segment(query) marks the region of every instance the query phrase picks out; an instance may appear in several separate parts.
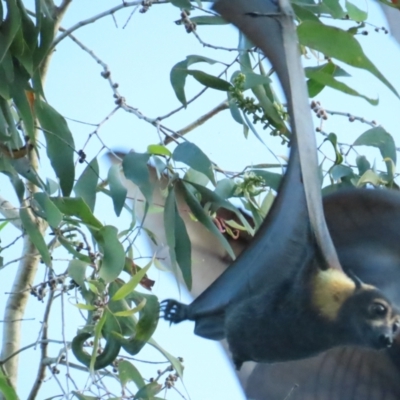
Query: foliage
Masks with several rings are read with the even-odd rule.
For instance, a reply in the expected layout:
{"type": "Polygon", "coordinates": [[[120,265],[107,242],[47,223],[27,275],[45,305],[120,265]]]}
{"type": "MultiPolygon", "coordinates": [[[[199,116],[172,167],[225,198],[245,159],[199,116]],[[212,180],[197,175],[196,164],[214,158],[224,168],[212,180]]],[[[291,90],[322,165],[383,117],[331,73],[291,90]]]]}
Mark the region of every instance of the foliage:
{"type": "MultiPolygon", "coordinates": [[[[146,153],[128,153],[120,166],[111,166],[104,178],[100,173],[97,153],[87,162],[86,149],[75,148],[76,137],[65,118],[47,101],[43,87],[46,70],[53,51],[64,38],[73,37],[72,32],[58,33],[60,19],[71,3],[64,0],[58,8],[49,0],[36,0],[33,13],[22,0],[7,0],[0,4],[1,31],[0,50],[0,170],[10,181],[20,202],[16,215],[5,215],[5,221],[23,227],[21,231],[33,245],[46,267],[46,278],[38,283],[33,280],[23,282],[24,291],[48,302],[50,310],[55,295],[71,294],[76,309],[68,312],[85,317],[76,321],[76,336],[66,338],[59,348],[60,354],[69,352],[68,342],[76,359],[87,368],[94,379],[107,379],[96,371],[104,368],[122,384],[121,398],[155,399],[161,391],[175,384],[170,376],[161,384],[161,377],[172,370],[178,378],[184,373],[180,359],[171,355],[152,339],[159,317],[159,300],[150,292],[153,283],[146,273],[158,261],[155,257],[143,267],[134,257],[135,241],[148,213],[153,211],[153,192],[163,181],[165,198],[164,217],[165,231],[172,267],[190,289],[192,284],[190,239],[183,220],[178,198],[185,198],[190,215],[210,231],[233,259],[234,255],[228,239],[236,238],[242,230],[254,235],[254,228],[230,200],[239,200],[258,227],[270,207],[272,192],[278,188],[282,173],[281,163],[248,166],[239,172],[228,172],[221,168],[198,146],[180,133],[167,128],[158,120],[147,118],[128,105],[119,93],[106,64],[92,55],[103,68],[102,76],[110,82],[117,107],[144,119],[165,136],[164,142],[149,143],[146,153]],[[167,360],[170,366],[151,381],[146,380],[130,356],[138,354],[147,343],[156,348],[167,360]],[[120,231],[114,226],[102,222],[107,216],[95,214],[95,206],[100,194],[111,197],[116,217],[128,212],[131,217],[129,229],[120,231]],[[136,199],[143,207],[143,219],[136,220],[135,204],[131,203],[121,179],[120,172],[142,192],[136,199]],[[38,167],[38,157],[49,160],[56,179],[47,178],[48,172],[38,167]],[[53,261],[68,253],[68,267],[64,272],[60,263],[53,261]],[[234,219],[224,219],[220,214],[221,208],[230,211],[234,219]],[[85,166],[83,172],[76,174],[81,163],[85,166]],[[172,140],[177,144],[172,148],[167,146],[172,140]],[[41,131],[45,142],[38,139],[41,131]]],[[[239,40],[235,59],[232,64],[200,55],[190,55],[173,66],[170,73],[171,86],[183,109],[193,101],[187,97],[187,84],[192,78],[208,89],[225,93],[223,108],[229,108],[232,118],[242,129],[246,136],[251,132],[264,144],[269,137],[258,132],[258,127],[286,143],[290,142],[286,106],[277,93],[273,70],[267,71],[261,54],[239,33],[239,40]],[[203,65],[223,65],[223,71],[217,76],[201,70],[203,65]]],[[[379,102],[361,94],[339,79],[349,76],[345,65],[367,70],[398,96],[396,90],[367,57],[356,38],[366,25],[368,14],[347,0],[344,7],[338,0],[326,0],[318,3],[295,0],[293,6],[296,16],[301,49],[304,55],[319,53],[325,61],[306,67],[307,85],[312,99],[328,87],[352,96],[358,96],[375,105],[379,102]]],[[[322,125],[317,129],[334,151],[334,160],[324,157],[321,167],[325,192],[352,186],[396,187],[396,146],[392,135],[383,128],[371,122],[369,128],[350,145],[339,143],[336,133],[324,133],[322,125]],[[387,170],[381,171],[363,155],[357,155],[354,166],[347,155],[358,146],[371,146],[379,149],[387,170]]],[[[221,29],[226,23],[199,1],[172,0],[164,7],[178,7],[181,18],[176,22],[199,39],[200,29],[221,29]]],[[[1,371],[0,390],[7,399],[16,398],[12,384],[1,371]]],[[[312,101],[312,110],[322,122],[329,115],[317,101],[312,101]]],[[[90,386],[71,392],[79,399],[91,399],[90,386]]],[[[141,7],[143,13],[162,5],[155,1],[144,1],[141,7]]],[[[7,363],[15,355],[3,350],[5,371],[12,375],[7,363]]],[[[53,360],[52,371],[69,362],[62,357],[53,360]]],[[[36,395],[43,381],[39,375],[32,393],[36,395]]],[[[112,15],[120,10],[122,6],[94,18],[112,15]]],[[[41,343],[47,343],[46,330],[41,333],[41,343]]],[[[139,2],[126,2],[126,6],[138,6],[139,2]]],[[[211,45],[221,53],[226,49],[211,45]]],[[[8,261],[0,257],[5,267],[8,261]]]]}

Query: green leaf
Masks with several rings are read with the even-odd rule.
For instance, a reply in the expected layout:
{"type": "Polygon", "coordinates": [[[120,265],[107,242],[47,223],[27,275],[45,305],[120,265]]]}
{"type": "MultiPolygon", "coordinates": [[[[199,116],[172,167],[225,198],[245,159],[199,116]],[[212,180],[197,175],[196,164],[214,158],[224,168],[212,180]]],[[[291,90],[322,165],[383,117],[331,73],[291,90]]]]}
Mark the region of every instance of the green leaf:
{"type": "Polygon", "coordinates": [[[41,256],[42,259],[46,266],[51,267],[52,265],[51,257],[47,246],[44,240],[43,236],[38,227],[36,223],[34,222],[32,214],[25,208],[21,208],[19,214],[22,223],[30,239],[35,246],[41,256]]]}
{"type": "Polygon", "coordinates": [[[202,62],[206,62],[209,64],[214,64],[218,62],[206,57],[195,55],[191,55],[186,57],[186,59],[174,65],[170,73],[170,81],[176,96],[181,103],[186,107],[187,103],[184,89],[188,72],[188,67],[195,63],[202,62]]]}
{"type": "Polygon", "coordinates": [[[39,192],[34,194],[34,199],[40,207],[43,213],[43,217],[49,224],[54,229],[58,228],[63,219],[63,215],[51,200],[49,196],[44,192],[39,192]]]}
{"type": "Polygon", "coordinates": [[[14,189],[19,201],[22,202],[24,198],[25,192],[25,186],[23,182],[19,177],[12,167],[9,159],[7,159],[4,157],[0,157],[0,171],[9,178],[12,185],[14,189]]]}
{"type": "Polygon", "coordinates": [[[55,197],[51,197],[51,199],[58,209],[64,214],[70,216],[74,216],[78,218],[86,225],[90,228],[100,229],[103,225],[96,219],[87,205],[81,198],[55,197]]]}
{"type": "Polygon", "coordinates": [[[235,257],[231,247],[226,239],[221,233],[213,222],[210,216],[206,213],[198,200],[191,192],[187,187],[186,184],[178,181],[177,185],[181,189],[185,199],[191,211],[196,218],[212,233],[217,237],[221,244],[225,249],[234,261],[235,257]]]}
{"type": "Polygon", "coordinates": [[[361,22],[366,20],[368,16],[368,13],[360,9],[352,3],[350,1],[346,0],[346,5],[347,13],[350,18],[351,19],[357,22],[361,22]]]}
{"type": "Polygon", "coordinates": [[[361,135],[357,138],[353,145],[358,146],[363,145],[375,147],[379,149],[382,157],[385,161],[390,179],[394,178],[393,177],[393,168],[392,161],[395,166],[397,161],[396,146],[393,137],[382,127],[377,127],[368,130],[361,135]]]}
{"type": "Polygon", "coordinates": [[[43,183],[38,175],[37,171],[35,170],[27,157],[21,157],[23,158],[13,159],[9,159],[10,163],[17,173],[31,182],[38,187],[43,188],[44,188],[44,183],[43,183]]]}
{"type": "Polygon", "coordinates": [[[299,38],[301,44],[322,52],[325,56],[335,58],[348,64],[354,67],[365,69],[382,81],[398,98],[398,93],[392,85],[380,72],[370,60],[364,54],[361,46],[352,34],[338,28],[324,25],[313,21],[303,21],[298,27],[297,31],[299,38]]]}
{"type": "Polygon", "coordinates": [[[248,172],[254,173],[255,175],[263,178],[265,185],[275,190],[276,191],[278,191],[282,179],[282,175],[280,174],[258,169],[253,169],[248,172]]]}
{"type": "Polygon", "coordinates": [[[367,170],[371,169],[371,166],[369,162],[366,157],[362,155],[363,156],[357,156],[356,161],[357,166],[359,173],[359,175],[363,175],[367,170]]]}
{"type": "Polygon", "coordinates": [[[62,236],[58,236],[58,240],[63,247],[73,256],[86,264],[92,264],[93,260],[90,257],[80,253],[76,249],[72,244],[72,243],[63,237],[62,236]]]}
{"type": "Polygon", "coordinates": [[[333,179],[333,180],[337,181],[344,178],[350,178],[354,177],[354,173],[352,169],[352,168],[339,164],[341,165],[335,165],[331,168],[330,173],[333,179]]]}
{"type": "Polygon", "coordinates": [[[184,9],[190,10],[192,8],[191,4],[189,0],[171,0],[171,4],[179,8],[184,9]]]}
{"type": "MultiPolygon", "coordinates": [[[[336,65],[332,62],[327,63],[316,67],[309,67],[305,68],[305,73],[311,74],[315,72],[317,73],[320,72],[336,77],[349,77],[350,75],[344,70],[340,67],[336,65]]],[[[310,78],[307,82],[309,95],[311,98],[316,96],[322,91],[325,86],[325,84],[320,83],[310,78]]]]}
{"type": "Polygon", "coordinates": [[[192,286],[191,259],[191,242],[184,222],[176,208],[175,217],[175,248],[176,260],[179,266],[182,273],[183,278],[189,290],[191,290],[192,286]]]}
{"type": "Polygon", "coordinates": [[[296,16],[300,22],[309,20],[312,21],[316,22],[320,22],[317,16],[312,12],[298,4],[294,3],[292,3],[292,7],[296,15],[296,16]]]}
{"type": "Polygon", "coordinates": [[[207,186],[210,181],[209,178],[202,173],[192,168],[189,168],[184,175],[183,180],[191,182],[196,183],[202,186],[207,186]]]}
{"type": "Polygon", "coordinates": [[[222,91],[229,91],[232,86],[230,83],[225,80],[222,79],[204,72],[199,70],[187,70],[187,74],[192,76],[200,83],[207,87],[222,91]]]}
{"type": "Polygon", "coordinates": [[[237,186],[235,182],[232,179],[226,178],[217,182],[216,189],[215,187],[215,192],[220,198],[225,199],[233,197],[235,191],[237,186]]]}
{"type": "Polygon", "coordinates": [[[131,381],[134,382],[138,389],[140,389],[145,386],[145,383],[140,373],[135,366],[128,361],[124,360],[121,360],[118,364],[118,373],[120,381],[122,386],[125,387],[127,383],[131,381]]]}
{"type": "Polygon", "coordinates": [[[60,182],[60,186],[64,196],[69,196],[71,192],[74,182],[75,171],[73,159],[74,153],[74,141],[72,135],[64,118],[52,107],[43,101],[35,99],[35,111],[45,136],[47,148],[47,154],[50,160],[52,166],[60,182]]]}
{"type": "Polygon", "coordinates": [[[147,384],[138,391],[133,399],[135,400],[144,399],[153,399],[155,395],[159,393],[162,389],[162,385],[157,382],[158,381],[154,381],[147,384]]]}
{"type": "Polygon", "coordinates": [[[135,329],[134,335],[128,340],[125,339],[121,341],[123,349],[132,355],[137,355],[144,346],[151,338],[158,324],[160,309],[158,300],[156,296],[135,292],[131,292],[128,298],[132,300],[137,304],[141,302],[145,299],[146,303],[145,307],[140,312],[140,317],[135,329]]]}
{"type": "Polygon", "coordinates": [[[2,62],[13,41],[15,36],[19,30],[21,25],[21,18],[20,13],[15,0],[6,0],[7,8],[7,15],[4,21],[2,21],[0,35],[0,63],[2,62]]]}
{"type": "Polygon", "coordinates": [[[115,280],[123,270],[125,263],[125,254],[124,249],[118,238],[118,230],[113,226],[105,226],[93,234],[103,254],[101,265],[99,272],[99,276],[107,283],[115,280]]]}
{"type": "Polygon", "coordinates": [[[72,304],[77,307],[79,309],[83,310],[92,311],[96,310],[96,307],[92,305],[89,304],[77,303],[72,304]]]}
{"type": "Polygon", "coordinates": [[[202,16],[198,16],[190,18],[190,20],[194,23],[199,26],[202,25],[225,25],[229,23],[221,17],[219,16],[208,15],[204,15],[202,16]]]}
{"type": "Polygon", "coordinates": [[[149,145],[147,149],[147,152],[151,154],[160,155],[164,155],[168,157],[172,156],[170,150],[166,147],[162,145],[149,145]]]}
{"type": "Polygon", "coordinates": [[[343,18],[345,15],[345,13],[342,8],[338,0],[323,0],[323,3],[331,16],[336,19],[343,18]]]}
{"type": "Polygon", "coordinates": [[[69,277],[75,281],[79,286],[81,288],[85,291],[86,269],[88,265],[88,264],[79,260],[74,259],[69,262],[68,269],[68,273],[69,277]]]}
{"type": "Polygon", "coordinates": [[[84,200],[93,213],[94,209],[96,200],[96,193],[97,185],[99,177],[99,167],[98,162],[96,156],[86,167],[82,174],[78,179],[74,187],[74,191],[77,197],[80,197],[84,200]]]}
{"type": "Polygon", "coordinates": [[[271,79],[267,76],[265,76],[251,72],[247,72],[243,74],[245,75],[244,90],[246,90],[252,88],[259,85],[269,84],[271,83],[271,79]]]}
{"type": "Polygon", "coordinates": [[[170,362],[174,369],[177,373],[180,378],[184,377],[183,376],[183,368],[182,364],[177,358],[173,356],[165,350],[153,339],[149,339],[148,344],[152,346],[162,353],[166,359],[170,362]]]}
{"type": "Polygon", "coordinates": [[[133,308],[125,310],[114,312],[113,315],[117,317],[128,317],[139,312],[145,307],[146,303],[146,299],[142,299],[144,300],[137,306],[133,308]]]}
{"type": "Polygon", "coordinates": [[[215,178],[213,172],[213,168],[210,160],[199,147],[194,144],[190,142],[183,142],[178,145],[173,152],[172,156],[175,161],[182,162],[194,169],[204,174],[215,184],[215,178]]]}
{"type": "Polygon", "coordinates": [[[332,143],[335,153],[336,158],[335,160],[335,164],[341,164],[343,161],[343,157],[338,148],[337,142],[337,138],[336,134],[332,133],[330,133],[326,139],[323,141],[328,141],[332,143]]]}
{"type": "Polygon", "coordinates": [[[367,184],[371,184],[374,186],[378,187],[382,182],[382,180],[380,176],[376,173],[370,169],[369,169],[362,175],[358,181],[356,186],[359,187],[365,186],[367,184]]]}
{"type": "Polygon", "coordinates": [[[234,100],[229,92],[228,93],[228,103],[231,115],[234,120],[235,121],[240,124],[243,125],[244,123],[241,113],[236,103],[236,100],[234,100]]]}
{"type": "Polygon", "coordinates": [[[181,271],[185,283],[190,291],[192,285],[191,264],[191,243],[187,233],[186,227],[178,212],[174,189],[170,186],[164,208],[164,227],[173,271],[177,274],[176,265],[178,265],[181,271]]]}
{"type": "Polygon", "coordinates": [[[17,400],[19,399],[14,389],[9,383],[6,376],[3,372],[2,368],[0,368],[0,393],[4,394],[4,399],[7,400],[17,400]]]}
{"type": "Polygon", "coordinates": [[[35,52],[33,56],[34,60],[34,68],[36,69],[44,59],[50,49],[53,42],[54,37],[55,33],[55,22],[52,15],[51,11],[47,9],[47,5],[43,2],[36,1],[36,20],[37,28],[39,31],[39,45],[35,52]]]}
{"type": "Polygon", "coordinates": [[[145,197],[148,203],[151,203],[152,201],[153,186],[150,181],[150,176],[148,168],[148,161],[151,154],[143,153],[145,154],[137,153],[128,153],[124,158],[122,164],[123,170],[126,178],[131,181],[138,186],[141,191],[145,197]]]}
{"type": "Polygon", "coordinates": [[[124,206],[127,194],[127,190],[122,181],[121,176],[120,169],[119,165],[114,165],[110,167],[108,174],[108,179],[110,191],[110,195],[113,202],[115,214],[119,216],[124,206]]]}
{"type": "Polygon", "coordinates": [[[135,289],[136,287],[145,276],[147,272],[151,266],[153,262],[153,260],[151,260],[145,267],[141,269],[134,275],[132,277],[130,280],[119,288],[112,298],[113,301],[117,301],[123,299],[135,289]]]}
{"type": "Polygon", "coordinates": [[[13,101],[23,122],[23,124],[26,133],[30,139],[32,144],[34,144],[36,139],[35,136],[34,117],[32,113],[32,109],[27,97],[27,90],[28,90],[26,81],[21,82],[21,77],[17,73],[15,79],[11,87],[11,94],[13,98],[13,101]]]}
{"type": "Polygon", "coordinates": [[[360,97],[366,100],[372,105],[376,105],[379,103],[378,99],[375,100],[368,97],[359,93],[347,85],[341,82],[334,79],[332,75],[324,73],[323,71],[312,71],[308,70],[306,73],[306,77],[318,83],[323,86],[328,86],[335,89],[347,94],[360,97]]]}
{"type": "Polygon", "coordinates": [[[219,207],[229,210],[234,213],[246,228],[247,231],[251,233],[253,232],[253,230],[246,219],[240,211],[233,204],[228,201],[224,199],[218,194],[216,189],[214,192],[205,187],[200,185],[193,182],[189,182],[201,195],[203,203],[210,202],[213,206],[213,211],[216,211],[219,207]]]}

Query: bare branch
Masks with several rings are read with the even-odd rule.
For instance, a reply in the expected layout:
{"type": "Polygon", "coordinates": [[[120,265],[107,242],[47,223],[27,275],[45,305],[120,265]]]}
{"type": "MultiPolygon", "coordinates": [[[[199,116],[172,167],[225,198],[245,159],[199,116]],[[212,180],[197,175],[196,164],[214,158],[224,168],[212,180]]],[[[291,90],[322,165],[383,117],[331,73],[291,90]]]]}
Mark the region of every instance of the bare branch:
{"type": "Polygon", "coordinates": [[[200,126],[217,114],[222,111],[228,109],[228,102],[224,101],[202,116],[184,128],[178,131],[174,134],[165,138],[164,143],[166,145],[170,143],[175,139],[179,138],[191,131],[200,126]]]}
{"type": "Polygon", "coordinates": [[[40,343],[40,357],[39,366],[36,378],[30,393],[27,400],[32,400],[36,399],[40,388],[43,382],[45,377],[46,365],[44,361],[47,357],[48,339],[48,321],[53,300],[54,296],[54,290],[50,290],[42,323],[42,333],[40,343]]]}
{"type": "Polygon", "coordinates": [[[0,214],[4,216],[11,224],[21,231],[23,230],[22,224],[19,217],[19,208],[14,206],[7,200],[0,195],[0,214]]]}
{"type": "MultiPolygon", "coordinates": [[[[59,36],[55,39],[52,46],[53,48],[73,32],[78,29],[82,27],[93,23],[100,19],[105,18],[103,17],[112,16],[116,12],[124,8],[130,7],[137,6],[142,4],[142,0],[138,0],[134,1],[128,2],[123,2],[119,5],[112,8],[85,20],[80,21],[74,25],[70,28],[66,30],[59,36]]],[[[164,4],[169,2],[167,1],[159,0],[152,3],[153,4],[164,4]]]]}
{"type": "Polygon", "coordinates": [[[3,345],[0,360],[8,360],[3,366],[14,388],[16,387],[17,379],[18,363],[19,357],[16,355],[9,359],[10,355],[15,354],[20,348],[21,333],[22,325],[21,321],[23,320],[28,299],[31,294],[26,290],[33,281],[36,274],[40,258],[35,247],[27,235],[24,238],[24,245],[21,253],[25,255],[20,262],[12,288],[5,307],[3,331],[3,345]]]}

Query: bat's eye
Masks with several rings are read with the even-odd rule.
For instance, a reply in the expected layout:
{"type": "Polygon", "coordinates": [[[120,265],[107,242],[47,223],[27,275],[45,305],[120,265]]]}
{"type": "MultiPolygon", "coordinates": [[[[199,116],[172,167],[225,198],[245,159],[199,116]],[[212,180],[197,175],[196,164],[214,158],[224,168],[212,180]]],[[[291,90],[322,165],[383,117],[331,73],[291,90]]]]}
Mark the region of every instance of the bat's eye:
{"type": "Polygon", "coordinates": [[[381,303],[375,302],[376,303],[372,303],[369,309],[369,311],[372,317],[383,317],[387,315],[388,311],[388,307],[385,305],[381,303]]]}

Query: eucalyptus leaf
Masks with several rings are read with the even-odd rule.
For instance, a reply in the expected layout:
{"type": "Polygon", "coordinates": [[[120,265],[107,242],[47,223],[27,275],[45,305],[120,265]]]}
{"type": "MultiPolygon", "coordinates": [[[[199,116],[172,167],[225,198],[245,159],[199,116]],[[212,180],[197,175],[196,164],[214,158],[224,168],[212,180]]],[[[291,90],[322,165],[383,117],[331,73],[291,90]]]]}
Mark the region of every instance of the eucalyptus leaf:
{"type": "Polygon", "coordinates": [[[400,96],[391,83],[384,77],[371,61],[367,58],[358,42],[352,34],[341,29],[312,21],[304,21],[298,26],[297,31],[299,39],[301,44],[316,50],[322,52],[325,56],[335,58],[348,64],[354,67],[365,69],[382,81],[398,98],[400,96]]]}
{"type": "Polygon", "coordinates": [[[152,203],[153,186],[150,180],[150,176],[148,166],[148,161],[151,154],[145,153],[133,153],[133,152],[126,155],[123,160],[122,165],[125,176],[128,180],[130,180],[137,185],[145,197],[148,203],[152,203]]]}
{"type": "Polygon", "coordinates": [[[194,169],[204,174],[215,184],[215,179],[211,162],[205,154],[198,146],[193,143],[189,142],[183,142],[178,145],[175,149],[172,155],[173,159],[176,161],[182,162],[194,169]]]}
{"type": "Polygon", "coordinates": [[[74,141],[72,135],[64,118],[51,106],[42,100],[35,99],[35,111],[45,136],[47,153],[53,168],[60,182],[61,189],[64,196],[68,196],[71,192],[74,183],[75,167],[73,162],[74,150],[74,141]]]}
{"type": "Polygon", "coordinates": [[[62,221],[63,215],[51,200],[49,196],[44,192],[39,192],[34,194],[34,199],[40,206],[44,214],[46,220],[52,228],[57,229],[62,221]]]}
{"type": "Polygon", "coordinates": [[[210,232],[214,234],[224,248],[233,260],[236,258],[231,247],[229,243],[216,226],[209,215],[206,213],[198,200],[187,187],[187,184],[179,182],[177,182],[177,185],[184,195],[184,197],[190,209],[193,214],[210,232]]]}
{"type": "Polygon", "coordinates": [[[51,267],[52,263],[51,256],[42,234],[38,227],[37,223],[35,223],[33,215],[25,208],[21,208],[19,214],[22,223],[30,239],[35,246],[41,256],[42,259],[46,266],[51,267]]]}
{"type": "Polygon", "coordinates": [[[140,373],[137,369],[133,364],[126,360],[121,360],[118,364],[118,375],[122,386],[125,387],[127,383],[131,381],[134,382],[138,389],[140,389],[145,386],[145,382],[142,377],[140,373]]]}
{"type": "Polygon", "coordinates": [[[77,197],[80,197],[84,200],[93,213],[94,209],[96,200],[96,193],[97,185],[99,177],[99,167],[97,157],[95,157],[86,167],[81,175],[78,179],[74,187],[74,191],[77,197]]]}
{"type": "Polygon", "coordinates": [[[124,206],[127,194],[127,190],[125,186],[122,182],[121,176],[120,169],[119,165],[112,165],[109,170],[108,175],[108,179],[110,191],[110,195],[113,202],[114,210],[116,215],[119,216],[124,206]]]}
{"type": "Polygon", "coordinates": [[[78,218],[86,225],[90,228],[100,229],[103,225],[96,219],[87,205],[83,199],[79,198],[57,197],[51,197],[51,199],[58,209],[64,214],[70,216],[74,216],[78,218]]]}
{"type": "Polygon", "coordinates": [[[118,238],[118,230],[113,226],[105,226],[93,234],[98,244],[103,255],[99,272],[99,276],[107,283],[116,279],[123,270],[125,263],[125,254],[124,249],[118,238]]]}

